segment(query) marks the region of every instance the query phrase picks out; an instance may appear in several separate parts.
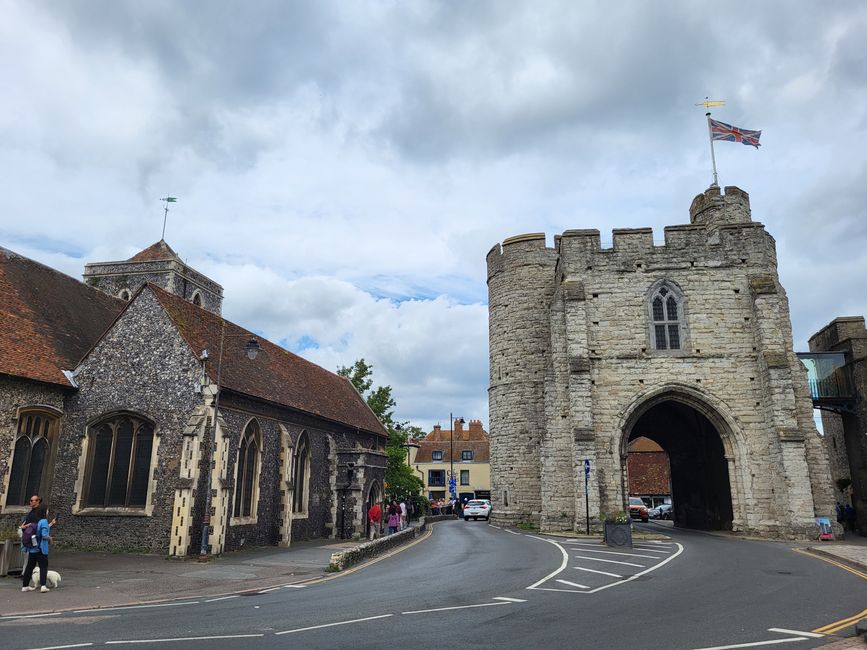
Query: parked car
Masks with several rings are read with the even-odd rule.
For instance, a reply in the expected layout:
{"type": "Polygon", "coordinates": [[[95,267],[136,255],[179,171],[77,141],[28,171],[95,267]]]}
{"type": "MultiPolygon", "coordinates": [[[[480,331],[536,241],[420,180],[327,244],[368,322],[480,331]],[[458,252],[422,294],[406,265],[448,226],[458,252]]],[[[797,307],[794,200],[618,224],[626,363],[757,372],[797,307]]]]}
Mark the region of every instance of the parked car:
{"type": "Polygon", "coordinates": [[[639,519],[643,522],[649,522],[649,510],[640,497],[629,497],[629,513],[632,519],[639,519]]]}
{"type": "Polygon", "coordinates": [[[672,519],[673,511],[672,504],[662,504],[653,510],[657,511],[655,517],[651,513],[651,517],[666,520],[672,519]]]}
{"type": "Polygon", "coordinates": [[[471,500],[466,503],[463,510],[463,517],[465,521],[469,521],[470,517],[477,521],[481,516],[485,521],[489,520],[492,510],[492,506],[490,500],[471,500]]]}

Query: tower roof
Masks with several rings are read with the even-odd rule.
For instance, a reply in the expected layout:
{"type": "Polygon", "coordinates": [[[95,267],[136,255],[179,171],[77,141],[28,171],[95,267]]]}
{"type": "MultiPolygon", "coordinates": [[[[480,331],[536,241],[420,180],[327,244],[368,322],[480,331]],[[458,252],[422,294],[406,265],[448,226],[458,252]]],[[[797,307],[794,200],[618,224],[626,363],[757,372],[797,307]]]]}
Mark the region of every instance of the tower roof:
{"type": "Polygon", "coordinates": [[[127,260],[128,261],[149,261],[173,259],[180,259],[170,246],[162,239],[127,260]]]}

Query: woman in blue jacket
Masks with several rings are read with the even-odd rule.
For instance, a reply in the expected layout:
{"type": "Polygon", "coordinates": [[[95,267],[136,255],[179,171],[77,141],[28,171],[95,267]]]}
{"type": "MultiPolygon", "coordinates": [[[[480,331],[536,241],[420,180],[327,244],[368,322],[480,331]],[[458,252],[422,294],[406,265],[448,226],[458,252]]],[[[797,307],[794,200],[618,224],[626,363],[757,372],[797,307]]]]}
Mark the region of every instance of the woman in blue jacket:
{"type": "Polygon", "coordinates": [[[50,524],[48,520],[48,512],[47,507],[42,513],[36,525],[37,529],[36,534],[39,542],[37,546],[32,546],[26,549],[28,554],[27,561],[22,577],[23,584],[22,591],[26,592],[36,590],[30,584],[34,568],[38,565],[40,569],[39,579],[41,592],[45,593],[50,590],[46,585],[48,570],[48,559],[49,545],[51,541],[50,532],[50,524]]]}

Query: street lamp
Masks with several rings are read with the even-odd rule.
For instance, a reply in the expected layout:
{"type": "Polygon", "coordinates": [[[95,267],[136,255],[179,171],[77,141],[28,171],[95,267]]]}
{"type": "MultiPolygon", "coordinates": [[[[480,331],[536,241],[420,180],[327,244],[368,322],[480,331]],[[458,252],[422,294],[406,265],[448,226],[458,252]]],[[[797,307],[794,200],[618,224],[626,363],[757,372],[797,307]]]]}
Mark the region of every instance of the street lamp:
{"type": "Polygon", "coordinates": [[[454,418],[453,414],[450,412],[450,467],[449,488],[452,498],[456,498],[456,483],[454,473],[454,423],[458,422],[462,424],[466,421],[461,417],[454,418]],[[453,489],[453,480],[455,486],[453,489]]]}
{"type": "MultiPolygon", "coordinates": [[[[226,338],[248,338],[245,348],[247,358],[253,361],[262,349],[255,337],[251,337],[249,333],[227,335],[225,331],[226,320],[221,320],[220,344],[218,354],[216,385],[216,392],[214,400],[214,414],[212,432],[209,447],[209,455],[206,473],[206,488],[199,561],[207,560],[209,556],[208,547],[212,501],[212,486],[213,466],[215,461],[216,449],[217,426],[221,388],[221,379],[224,345],[226,338]]],[[[207,349],[202,351],[201,358],[203,363],[209,358],[207,349]]]]}

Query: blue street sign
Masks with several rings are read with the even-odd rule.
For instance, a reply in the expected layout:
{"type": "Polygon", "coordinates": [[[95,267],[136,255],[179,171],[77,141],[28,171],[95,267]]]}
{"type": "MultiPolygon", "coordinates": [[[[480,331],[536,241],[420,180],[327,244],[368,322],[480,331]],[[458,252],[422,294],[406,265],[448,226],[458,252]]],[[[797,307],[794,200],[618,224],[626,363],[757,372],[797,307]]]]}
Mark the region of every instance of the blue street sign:
{"type": "Polygon", "coordinates": [[[450,478],[449,483],[449,489],[451,493],[454,493],[456,489],[456,482],[455,478],[450,478]]]}
{"type": "Polygon", "coordinates": [[[584,459],[584,467],[585,475],[589,477],[590,471],[590,460],[588,459],[584,459]]]}

